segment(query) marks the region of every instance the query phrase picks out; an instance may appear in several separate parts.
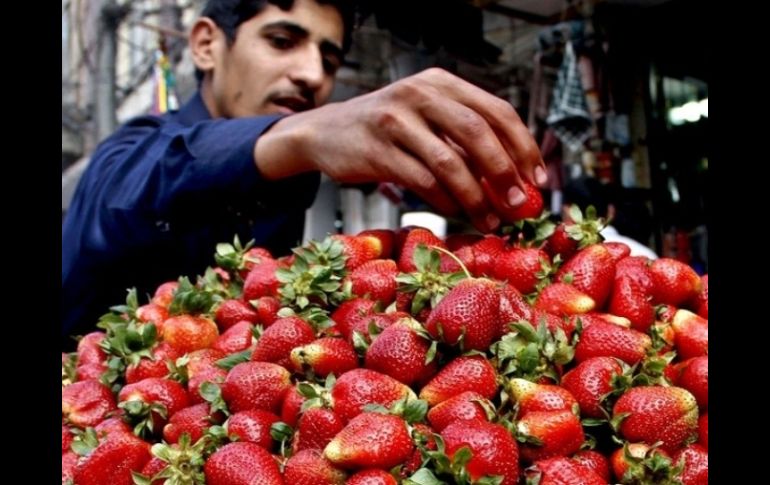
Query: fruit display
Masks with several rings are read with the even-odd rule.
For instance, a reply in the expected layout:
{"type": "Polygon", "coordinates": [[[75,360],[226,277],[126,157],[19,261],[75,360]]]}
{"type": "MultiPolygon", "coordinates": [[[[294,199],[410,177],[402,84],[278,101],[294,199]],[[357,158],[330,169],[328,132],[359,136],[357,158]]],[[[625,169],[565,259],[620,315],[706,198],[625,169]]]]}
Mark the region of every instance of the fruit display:
{"type": "Polygon", "coordinates": [[[106,310],[93,332],[80,338],[76,352],[62,354],[62,483],[89,484],[467,484],[706,484],[708,480],[708,282],[679,260],[632,257],[624,244],[602,242],[596,217],[576,213],[575,224],[553,224],[541,206],[499,234],[438,236],[421,227],[328,236],[280,257],[237,240],[214,247],[212,266],[194,280],[184,277],[161,284],[152,296],[130,291],[125,302],[106,310]]]}

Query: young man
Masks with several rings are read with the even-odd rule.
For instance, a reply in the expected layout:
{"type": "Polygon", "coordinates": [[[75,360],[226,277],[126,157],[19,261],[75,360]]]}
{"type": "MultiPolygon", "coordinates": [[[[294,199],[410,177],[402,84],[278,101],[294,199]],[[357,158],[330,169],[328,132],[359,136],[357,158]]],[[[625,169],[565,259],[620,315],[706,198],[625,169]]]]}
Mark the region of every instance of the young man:
{"type": "Polygon", "coordinates": [[[348,44],[352,15],[348,0],[210,0],[191,30],[189,39],[193,60],[202,76],[198,93],[178,112],[161,117],[145,116],[129,122],[97,148],[75,194],[62,232],[62,338],[71,346],[66,336],[90,332],[100,315],[125,299],[126,289],[136,286],[142,298],[164,281],[199,274],[212,262],[216,242],[231,241],[235,234],[281,255],[300,242],[305,209],[312,204],[322,171],[339,182],[391,181],[408,187],[445,214],[463,211],[482,232],[495,229],[511,208],[524,202],[523,182],[544,183],[546,176],[537,146],[511,105],[444,71],[434,68],[346,102],[323,105],[332,92],[334,78],[348,44]]]}

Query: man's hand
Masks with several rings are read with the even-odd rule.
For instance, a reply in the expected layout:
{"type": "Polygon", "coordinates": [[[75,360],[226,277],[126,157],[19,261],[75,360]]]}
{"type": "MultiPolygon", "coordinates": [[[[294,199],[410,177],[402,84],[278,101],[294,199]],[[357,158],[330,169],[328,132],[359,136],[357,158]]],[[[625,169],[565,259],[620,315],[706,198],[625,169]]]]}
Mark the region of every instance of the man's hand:
{"type": "Polygon", "coordinates": [[[412,190],[443,213],[453,214],[462,209],[480,231],[494,230],[510,210],[524,202],[524,181],[542,185],[547,180],[544,165],[537,146],[527,128],[509,103],[441,69],[433,68],[401,80],[369,94],[284,118],[259,138],[255,148],[255,160],[260,171],[267,179],[278,179],[306,171],[320,170],[339,182],[357,183],[377,181],[394,182],[412,190]]]}

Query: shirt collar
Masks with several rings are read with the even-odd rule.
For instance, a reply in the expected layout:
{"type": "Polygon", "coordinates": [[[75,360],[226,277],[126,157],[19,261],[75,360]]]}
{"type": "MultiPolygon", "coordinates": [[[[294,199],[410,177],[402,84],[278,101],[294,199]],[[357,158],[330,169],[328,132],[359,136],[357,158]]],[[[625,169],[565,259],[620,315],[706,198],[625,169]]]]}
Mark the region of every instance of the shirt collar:
{"type": "Polygon", "coordinates": [[[185,126],[189,126],[200,121],[210,119],[212,118],[205,105],[202,99],[199,89],[190,100],[175,113],[172,116],[174,120],[185,126]]]}

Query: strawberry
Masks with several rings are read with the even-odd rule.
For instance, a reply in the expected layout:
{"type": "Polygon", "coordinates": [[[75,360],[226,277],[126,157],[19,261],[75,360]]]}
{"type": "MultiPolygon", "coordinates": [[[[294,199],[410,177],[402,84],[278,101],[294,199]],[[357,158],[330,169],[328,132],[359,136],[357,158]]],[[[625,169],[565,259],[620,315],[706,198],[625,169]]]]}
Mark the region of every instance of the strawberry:
{"type": "Polygon", "coordinates": [[[62,425],[62,454],[70,450],[70,446],[72,443],[74,437],[71,431],[71,428],[63,424],[62,425]]]}
{"type": "Polygon", "coordinates": [[[627,329],[611,323],[600,321],[596,321],[584,330],[575,349],[575,361],[580,363],[592,357],[615,357],[631,365],[635,364],[643,359],[652,344],[650,337],[633,329],[627,329]]]}
{"type": "MultiPolygon", "coordinates": [[[[156,456],[152,456],[152,457],[145,465],[142,469],[140,474],[149,479],[153,477],[160,472],[164,470],[168,467],[169,463],[166,461],[156,456]]],[[[157,479],[149,483],[152,485],[165,485],[165,479],[157,479]]]]}
{"type": "Polygon", "coordinates": [[[199,372],[193,376],[189,377],[187,384],[189,403],[192,404],[198,404],[206,402],[200,394],[200,386],[205,382],[210,382],[216,384],[221,384],[224,382],[228,372],[218,367],[214,367],[199,372]]]}
{"type": "Polygon", "coordinates": [[[604,479],[589,468],[571,459],[564,457],[556,457],[537,461],[533,465],[526,470],[526,478],[534,483],[541,485],[572,485],[576,484],[585,485],[606,485],[609,481],[604,479]]]}
{"type": "Polygon", "coordinates": [[[358,233],[357,236],[367,236],[379,239],[381,248],[379,258],[393,258],[394,253],[396,233],[392,230],[388,229],[370,229],[368,230],[364,230],[358,233]]]}
{"type": "Polygon", "coordinates": [[[624,370],[619,362],[611,357],[593,357],[582,362],[563,376],[562,385],[578,401],[582,416],[600,419],[605,417],[602,407],[603,398],[616,389],[615,382],[621,383],[617,379],[624,374],[624,370]]]}
{"type": "Polygon", "coordinates": [[[506,211],[506,218],[511,221],[517,221],[525,219],[533,219],[538,217],[543,211],[544,203],[542,195],[540,191],[535,185],[525,182],[524,185],[524,193],[526,198],[523,204],[506,211]]]}
{"type": "Polygon", "coordinates": [[[480,420],[474,421],[459,421],[451,424],[445,428],[441,434],[445,444],[445,453],[452,460],[460,449],[467,447],[472,455],[470,459],[465,465],[468,477],[474,482],[486,476],[496,476],[503,477],[499,484],[508,485],[515,485],[518,479],[519,471],[519,448],[515,440],[504,426],[480,420]]]}
{"type": "Polygon", "coordinates": [[[339,333],[347,339],[351,334],[351,329],[356,322],[374,313],[375,311],[376,302],[368,299],[360,298],[354,298],[344,302],[329,316],[335,323],[335,327],[339,333]]]}
{"type": "Polygon", "coordinates": [[[643,256],[629,256],[619,261],[616,265],[615,279],[623,277],[629,278],[636,283],[644,294],[651,295],[655,285],[651,268],[652,260],[643,256]]]}
{"type": "Polygon", "coordinates": [[[192,442],[198,441],[203,435],[208,428],[215,424],[221,424],[224,420],[224,415],[219,412],[211,414],[210,407],[207,403],[205,404],[198,404],[184,408],[171,415],[170,419],[163,429],[163,434],[164,440],[168,443],[178,443],[180,436],[184,433],[188,433],[192,442]]]}
{"type": "Polygon", "coordinates": [[[687,390],[677,387],[650,386],[632,388],[620,397],[613,408],[613,425],[625,439],[631,442],[655,443],[662,440],[661,449],[670,453],[679,449],[697,437],[698,412],[697,403],[693,395],[687,390]]]}
{"type": "Polygon", "coordinates": [[[550,268],[551,260],[547,253],[541,249],[533,248],[523,248],[513,247],[506,251],[501,253],[492,271],[494,278],[501,281],[506,281],[523,294],[527,294],[535,291],[537,285],[542,278],[545,266],[550,268]]]}
{"type": "Polygon", "coordinates": [[[698,426],[698,430],[699,434],[698,443],[704,446],[708,451],[708,413],[706,412],[699,417],[698,426]]]}
{"type": "Polygon", "coordinates": [[[226,355],[243,351],[249,348],[256,343],[254,336],[254,327],[251,322],[245,320],[231,326],[219,336],[212,346],[212,348],[221,352],[226,355]]]}
{"type": "Polygon", "coordinates": [[[579,410],[578,403],[571,393],[566,389],[560,386],[534,383],[520,378],[515,378],[508,381],[508,392],[514,397],[518,407],[520,415],[525,415],[534,411],[575,411],[579,410]]]}
{"type": "Polygon", "coordinates": [[[166,342],[161,342],[151,350],[152,356],[150,359],[144,358],[135,363],[129,364],[125,371],[125,379],[128,384],[135,383],[151,377],[165,377],[170,373],[167,364],[169,362],[173,363],[183,354],[166,342]]]}
{"type": "Polygon", "coordinates": [[[95,380],[88,380],[74,383],[62,389],[62,416],[68,423],[81,428],[91,427],[96,425],[106,418],[110,413],[116,411],[116,404],[112,393],[108,387],[95,380]]]}
{"type": "Polygon", "coordinates": [[[106,483],[118,485],[133,485],[132,471],[140,472],[151,457],[149,444],[129,433],[122,433],[117,435],[111,436],[99,443],[97,447],[89,454],[81,459],[76,466],[74,474],[74,482],[80,485],[102,485],[106,483]]]}
{"type": "Polygon", "coordinates": [[[286,393],[291,387],[290,374],[286,369],[276,364],[264,362],[245,362],[232,367],[221,387],[223,397],[231,412],[235,413],[251,409],[261,409],[273,412],[277,412],[286,393]]]}
{"type": "Polygon", "coordinates": [[[291,427],[296,427],[297,421],[301,414],[301,408],[306,399],[299,391],[298,387],[294,386],[286,393],[281,405],[281,413],[280,411],[281,420],[291,427]]]}
{"type": "Polygon", "coordinates": [[[291,351],[290,358],[293,371],[302,372],[310,369],[314,374],[323,378],[330,374],[339,375],[358,367],[358,356],[350,343],[341,338],[323,337],[302,346],[296,347],[291,351]]]}
{"type": "Polygon", "coordinates": [[[430,356],[431,342],[425,330],[420,323],[406,316],[384,329],[374,340],[367,350],[365,357],[365,367],[385,374],[407,385],[412,385],[418,382],[426,382],[438,369],[434,358],[435,348],[430,356]]]}
{"type": "Polygon", "coordinates": [[[673,458],[676,463],[681,463],[684,467],[680,478],[682,485],[708,485],[708,449],[697,444],[693,444],[686,447],[674,454],[673,458]]]}
{"type": "Polygon", "coordinates": [[[97,437],[100,439],[107,437],[114,434],[116,435],[122,433],[131,433],[132,431],[128,424],[119,417],[111,417],[106,419],[94,427],[97,437]]]}
{"type": "Polygon", "coordinates": [[[476,420],[489,421],[488,410],[493,412],[494,408],[490,401],[474,391],[466,391],[437,404],[430,409],[427,414],[427,418],[433,428],[440,433],[448,426],[456,421],[472,421],[476,420]]]}
{"type": "Polygon", "coordinates": [[[141,381],[124,386],[118,395],[119,405],[124,411],[124,415],[130,418],[136,426],[135,431],[144,435],[148,433],[160,432],[162,428],[175,413],[189,405],[187,393],[183,386],[178,382],[162,378],[148,378],[141,381]]]}
{"type": "Polygon", "coordinates": [[[258,247],[254,247],[245,251],[243,255],[242,265],[243,267],[239,273],[241,277],[245,278],[250,271],[256,266],[266,260],[270,260],[274,259],[273,255],[266,248],[258,247]]]}
{"type": "Polygon", "coordinates": [[[498,315],[499,299],[495,282],[485,279],[465,279],[452,288],[433,310],[424,326],[434,339],[438,339],[451,345],[457,345],[462,337],[461,347],[465,350],[476,350],[485,351],[499,331],[498,315]]]}
{"type": "Polygon", "coordinates": [[[615,275],[615,262],[610,252],[601,244],[594,244],[580,250],[557,271],[556,281],[569,283],[593,299],[597,308],[602,308],[610,293],[615,275]]]}
{"type": "Polygon", "coordinates": [[[651,302],[651,298],[634,280],[629,277],[623,276],[615,279],[613,285],[608,311],[615,315],[627,318],[631,323],[632,328],[641,332],[646,333],[655,321],[655,310],[651,302]]]}
{"type": "Polygon", "coordinates": [[[345,420],[332,410],[319,407],[312,407],[303,412],[298,421],[297,429],[292,446],[294,452],[311,449],[322,451],[331,441],[345,426],[345,420]]]}
{"type": "Polygon", "coordinates": [[[77,366],[76,371],[76,381],[96,380],[100,380],[103,374],[108,371],[108,365],[105,363],[101,363],[99,364],[89,364],[81,365],[77,366]]]}
{"type": "Polygon", "coordinates": [[[218,305],[215,314],[214,319],[218,326],[220,331],[224,331],[236,324],[242,321],[247,321],[251,323],[256,323],[259,317],[257,311],[250,305],[241,300],[229,299],[218,305]]]}
{"type": "Polygon", "coordinates": [[[278,416],[270,412],[259,409],[249,409],[249,410],[238,412],[229,417],[227,423],[227,434],[231,437],[237,437],[238,441],[254,443],[271,452],[273,445],[273,439],[271,436],[271,426],[281,420],[278,416]]]}
{"type": "Polygon", "coordinates": [[[79,455],[73,451],[62,452],[61,460],[62,468],[62,484],[74,483],[74,475],[77,464],[79,459],[79,455]]]}
{"type": "MultiPolygon", "coordinates": [[[[411,273],[419,270],[415,258],[415,252],[419,246],[424,246],[429,249],[433,247],[437,247],[443,249],[447,249],[446,244],[428,229],[420,227],[417,227],[412,229],[407,233],[397,261],[399,270],[404,273],[411,273]]],[[[442,253],[440,256],[440,272],[447,273],[455,272],[460,270],[459,265],[452,258],[447,255],[442,253]]]]}
{"type": "Polygon", "coordinates": [[[249,272],[244,281],[243,294],[242,298],[246,301],[256,300],[261,297],[269,296],[273,297],[277,296],[280,283],[277,278],[276,271],[279,267],[278,262],[271,259],[263,259],[260,263],[254,266],[249,272]]]}
{"type": "Polygon", "coordinates": [[[472,255],[472,264],[466,266],[473,276],[477,277],[486,276],[492,276],[499,257],[505,250],[505,240],[495,235],[488,235],[470,246],[470,251],[472,255]]]}
{"type": "Polygon", "coordinates": [[[414,444],[411,439],[406,422],[398,416],[378,413],[364,412],[354,417],[334,438],[324,449],[324,456],[334,464],[348,469],[377,468],[388,469],[402,463],[411,456],[414,449],[414,444]]]}
{"type": "Polygon", "coordinates": [[[346,483],[348,485],[397,485],[398,483],[392,475],[380,469],[366,469],[356,473],[349,478],[346,483]]]}
{"type": "Polygon", "coordinates": [[[179,284],[177,281],[169,281],[164,283],[163,283],[157,287],[151,302],[164,308],[168,309],[173,299],[179,284]]]}
{"type": "Polygon", "coordinates": [[[150,303],[139,307],[135,310],[135,316],[138,322],[145,323],[154,323],[157,329],[159,334],[161,333],[162,325],[169,316],[168,308],[152,303],[150,303]]]}
{"type": "MultiPolygon", "coordinates": [[[[574,255],[578,248],[579,241],[573,238],[571,234],[567,230],[570,226],[562,222],[557,225],[552,235],[547,240],[543,248],[551,257],[555,257],[557,254],[561,255],[561,260],[566,261],[568,260],[574,255]]],[[[575,225],[570,225],[573,227],[578,227],[575,225]]],[[[595,242],[599,242],[598,237],[595,242]]]]}
{"type": "Polygon", "coordinates": [[[610,253],[615,263],[616,263],[625,258],[630,256],[631,251],[630,247],[626,244],[621,242],[605,242],[601,244],[610,252],[610,253]]]}
{"type": "Polygon", "coordinates": [[[234,442],[225,445],[217,450],[209,457],[204,466],[205,479],[206,485],[251,485],[255,484],[266,485],[283,485],[284,481],[277,463],[269,452],[254,443],[242,442],[234,442]]]}
{"type": "Polygon", "coordinates": [[[654,283],[653,292],[654,302],[667,303],[676,306],[680,306],[684,303],[696,298],[700,293],[702,289],[702,283],[697,273],[689,266],[677,260],[670,258],[661,258],[655,260],[650,267],[652,274],[654,283]]]}
{"type": "Polygon", "coordinates": [[[708,354],[708,321],[705,319],[687,310],[680,309],[675,314],[672,321],[672,326],[675,333],[675,344],[678,355],[682,360],[708,354]]]}
{"type": "Polygon", "coordinates": [[[534,306],[535,308],[558,316],[562,316],[586,313],[590,312],[596,308],[596,302],[589,296],[581,291],[573,285],[562,283],[554,283],[547,286],[541,291],[536,300],[534,306]]]}
{"type": "Polygon", "coordinates": [[[331,391],[334,411],[340,415],[347,422],[362,412],[364,407],[369,404],[378,404],[388,408],[397,401],[406,397],[415,398],[414,393],[409,387],[387,375],[369,369],[357,368],[342,374],[336,381],[331,391]]]}
{"type": "Polygon", "coordinates": [[[706,274],[701,276],[702,288],[701,292],[690,302],[690,307],[700,316],[708,320],[708,275],[706,274]]]}
{"type": "Polygon", "coordinates": [[[500,326],[495,338],[496,339],[512,331],[509,325],[520,320],[537,321],[533,318],[534,313],[532,308],[517,289],[507,282],[498,289],[499,299],[498,317],[500,326]]]}
{"type": "Polygon", "coordinates": [[[602,454],[594,450],[580,450],[572,456],[572,460],[592,470],[597,475],[602,478],[606,482],[610,482],[610,464],[607,458],[602,454]]]}
{"type": "Polygon", "coordinates": [[[287,368],[291,368],[290,354],[294,348],[310,343],[315,339],[315,333],[312,326],[304,320],[295,316],[278,319],[262,333],[257,342],[251,357],[251,361],[272,362],[287,368]]]}
{"type": "Polygon", "coordinates": [[[674,382],[674,385],[684,388],[692,393],[699,405],[700,409],[708,409],[708,355],[689,359],[681,364],[678,375],[674,382]]]}
{"type": "Polygon", "coordinates": [[[623,447],[616,450],[610,455],[610,461],[614,475],[618,481],[625,483],[676,483],[676,470],[673,469],[674,465],[668,453],[661,449],[642,443],[625,443],[623,447]]]}
{"type": "Polygon", "coordinates": [[[272,296],[264,296],[251,301],[251,304],[257,313],[257,319],[255,323],[260,324],[265,328],[269,327],[273,322],[279,318],[277,314],[281,306],[280,300],[272,296]]]}
{"type": "Polygon", "coordinates": [[[216,324],[211,320],[202,316],[195,316],[187,314],[180,314],[168,318],[163,325],[163,332],[162,336],[164,340],[182,354],[210,347],[216,340],[219,335],[216,324]]]}
{"type": "Polygon", "coordinates": [[[342,470],[337,468],[324,457],[320,449],[303,449],[289,458],[284,467],[284,478],[286,482],[295,485],[314,485],[318,484],[333,485],[341,485],[345,483],[347,474],[342,470]]]}
{"type": "Polygon", "coordinates": [[[101,346],[102,341],[105,339],[106,335],[104,332],[96,331],[83,336],[78,343],[77,348],[77,365],[80,366],[91,364],[102,364],[107,360],[107,355],[101,346]]]}
{"type": "Polygon", "coordinates": [[[420,399],[427,401],[430,406],[434,406],[439,403],[467,391],[474,391],[487,399],[492,399],[498,391],[496,371],[484,356],[456,357],[440,370],[421,390],[419,394],[420,399]]]}
{"type": "Polygon", "coordinates": [[[606,219],[597,217],[594,206],[589,206],[583,214],[578,205],[572,205],[569,209],[568,217],[570,221],[559,223],[553,232],[548,238],[543,248],[553,257],[560,253],[562,261],[568,261],[576,251],[590,245],[600,243],[603,239],[600,234],[601,230],[606,226],[606,219]]]}
{"type": "Polygon", "coordinates": [[[529,440],[536,439],[540,443],[535,445],[526,443],[521,446],[521,454],[524,459],[531,462],[557,456],[568,456],[578,451],[586,439],[579,418],[571,411],[534,411],[526,414],[516,423],[517,433],[529,440]]]}
{"type": "Polygon", "coordinates": [[[371,235],[365,235],[355,236],[338,234],[331,236],[331,239],[338,241],[342,244],[342,249],[343,253],[346,257],[345,266],[349,271],[353,271],[364,263],[381,257],[383,248],[379,238],[371,235]]]}
{"type": "Polygon", "coordinates": [[[194,351],[187,355],[187,362],[186,366],[188,377],[192,378],[200,373],[217,367],[216,362],[225,357],[225,355],[220,351],[213,348],[207,348],[194,351]]]}
{"type": "Polygon", "coordinates": [[[388,305],[395,300],[397,283],[396,278],[399,272],[395,261],[383,259],[374,259],[363,263],[354,270],[343,280],[343,284],[348,281],[351,286],[351,294],[359,296],[365,296],[373,300],[383,302],[384,305],[388,305]]]}
{"type": "Polygon", "coordinates": [[[475,243],[483,239],[486,237],[480,234],[464,233],[453,233],[445,236],[444,242],[449,250],[454,253],[463,248],[472,246],[475,243]]]}

